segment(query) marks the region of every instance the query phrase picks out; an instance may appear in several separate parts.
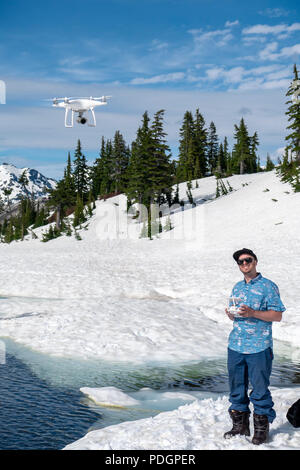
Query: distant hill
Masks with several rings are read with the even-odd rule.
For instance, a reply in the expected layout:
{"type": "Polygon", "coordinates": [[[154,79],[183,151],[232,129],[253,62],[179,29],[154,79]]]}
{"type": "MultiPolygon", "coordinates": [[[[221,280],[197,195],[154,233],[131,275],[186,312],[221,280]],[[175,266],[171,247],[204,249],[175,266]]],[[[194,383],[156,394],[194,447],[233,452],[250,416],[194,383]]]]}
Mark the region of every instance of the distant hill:
{"type": "Polygon", "coordinates": [[[7,197],[4,193],[4,189],[12,189],[9,199],[12,204],[17,203],[21,198],[21,197],[29,194],[35,198],[39,198],[45,196],[44,188],[50,189],[55,187],[57,183],[54,179],[46,177],[36,170],[28,168],[18,168],[12,164],[4,163],[0,165],[0,196],[5,204],[7,201],[7,197]],[[28,180],[27,193],[25,189],[18,181],[24,170],[28,180]]]}

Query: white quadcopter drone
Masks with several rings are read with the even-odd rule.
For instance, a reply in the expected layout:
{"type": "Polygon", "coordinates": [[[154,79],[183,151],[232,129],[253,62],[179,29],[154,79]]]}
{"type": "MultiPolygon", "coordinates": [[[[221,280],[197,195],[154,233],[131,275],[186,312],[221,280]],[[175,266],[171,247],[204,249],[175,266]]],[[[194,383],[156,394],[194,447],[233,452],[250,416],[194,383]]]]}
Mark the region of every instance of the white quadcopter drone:
{"type": "Polygon", "coordinates": [[[94,109],[97,106],[102,106],[107,104],[107,99],[112,97],[110,96],[95,97],[89,96],[91,97],[85,97],[77,98],[71,97],[59,98],[55,98],[46,101],[53,101],[52,106],[61,108],[65,108],[65,127],[72,128],[74,124],[74,113],[78,113],[77,123],[84,125],[84,124],[88,123],[88,119],[84,115],[84,113],[90,111],[93,119],[93,123],[87,125],[91,127],[96,127],[96,119],[94,109]],[[71,121],[68,122],[69,113],[71,110],[71,121]]]}

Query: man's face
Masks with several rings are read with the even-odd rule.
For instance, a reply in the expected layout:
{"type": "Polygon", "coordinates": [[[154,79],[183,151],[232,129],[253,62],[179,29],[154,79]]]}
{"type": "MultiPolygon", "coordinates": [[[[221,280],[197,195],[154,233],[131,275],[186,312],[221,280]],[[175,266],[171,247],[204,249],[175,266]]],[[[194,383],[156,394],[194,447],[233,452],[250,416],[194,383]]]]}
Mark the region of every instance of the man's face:
{"type": "Polygon", "coordinates": [[[238,264],[241,272],[244,274],[252,274],[256,272],[256,268],[257,262],[252,256],[246,254],[242,254],[239,258],[238,260],[238,264]]]}

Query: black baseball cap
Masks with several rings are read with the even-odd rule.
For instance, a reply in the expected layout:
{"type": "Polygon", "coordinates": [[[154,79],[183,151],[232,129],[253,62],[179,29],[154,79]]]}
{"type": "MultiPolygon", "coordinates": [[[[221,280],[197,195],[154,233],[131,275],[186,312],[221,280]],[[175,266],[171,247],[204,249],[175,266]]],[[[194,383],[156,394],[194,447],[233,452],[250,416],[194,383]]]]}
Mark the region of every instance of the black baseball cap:
{"type": "Polygon", "coordinates": [[[252,256],[257,262],[257,257],[252,250],[245,248],[239,250],[234,253],[233,254],[233,258],[236,260],[234,261],[238,261],[239,257],[243,254],[246,254],[252,256]]]}

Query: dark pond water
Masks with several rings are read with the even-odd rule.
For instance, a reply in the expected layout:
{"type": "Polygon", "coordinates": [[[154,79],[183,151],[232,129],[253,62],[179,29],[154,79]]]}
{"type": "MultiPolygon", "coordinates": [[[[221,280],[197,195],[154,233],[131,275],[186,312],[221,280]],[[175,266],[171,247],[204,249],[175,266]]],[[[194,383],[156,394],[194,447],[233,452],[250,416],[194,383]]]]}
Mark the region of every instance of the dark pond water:
{"type": "MultiPolygon", "coordinates": [[[[218,361],[206,361],[189,365],[132,366],[117,364],[113,366],[102,364],[96,361],[89,362],[52,358],[10,346],[14,343],[8,342],[5,363],[0,365],[0,450],[15,449],[21,450],[32,449],[60,449],[85,435],[89,430],[106,426],[128,420],[139,419],[157,414],[159,410],[126,409],[122,410],[102,408],[93,404],[83,396],[79,389],[84,386],[95,387],[115,386],[126,392],[136,391],[146,386],[158,391],[183,390],[203,391],[211,394],[228,392],[226,365],[226,359],[218,361]]],[[[287,387],[300,384],[300,364],[276,355],[270,384],[277,387],[287,387]]]]}
{"type": "Polygon", "coordinates": [[[6,363],[0,365],[0,449],[60,449],[70,442],[81,437],[87,432],[89,427],[99,418],[99,414],[80,403],[82,395],[78,390],[67,389],[52,386],[35,376],[29,368],[20,360],[7,353],[6,363]]]}

